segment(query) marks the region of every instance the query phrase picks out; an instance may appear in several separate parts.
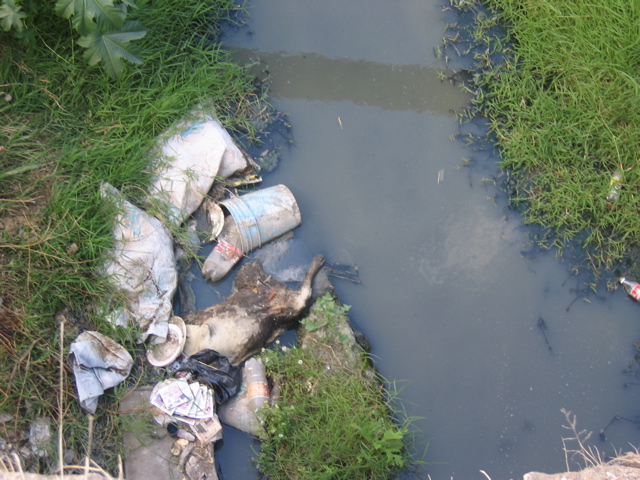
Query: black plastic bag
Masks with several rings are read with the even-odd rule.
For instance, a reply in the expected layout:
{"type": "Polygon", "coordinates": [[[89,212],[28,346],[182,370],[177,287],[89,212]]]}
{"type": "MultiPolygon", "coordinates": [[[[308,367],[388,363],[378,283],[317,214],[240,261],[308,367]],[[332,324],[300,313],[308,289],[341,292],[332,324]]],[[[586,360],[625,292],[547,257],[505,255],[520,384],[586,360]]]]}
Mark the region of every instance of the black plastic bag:
{"type": "Polygon", "coordinates": [[[180,366],[176,371],[188,371],[195,372],[204,380],[210,384],[214,391],[216,403],[221,404],[225,403],[228,399],[236,395],[241,385],[241,371],[240,367],[231,365],[226,357],[211,349],[204,349],[189,357],[187,361],[180,366]]]}

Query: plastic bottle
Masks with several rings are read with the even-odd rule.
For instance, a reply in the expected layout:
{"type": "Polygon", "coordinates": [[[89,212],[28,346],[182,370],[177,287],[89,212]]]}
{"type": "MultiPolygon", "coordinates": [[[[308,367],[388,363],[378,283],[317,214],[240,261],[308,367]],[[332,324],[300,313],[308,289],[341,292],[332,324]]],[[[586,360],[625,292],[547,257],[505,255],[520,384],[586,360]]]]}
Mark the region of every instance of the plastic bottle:
{"type": "Polygon", "coordinates": [[[255,411],[269,402],[269,388],[267,383],[265,367],[261,359],[251,358],[246,361],[244,368],[244,375],[246,376],[247,394],[250,408],[255,411]]]}
{"type": "Polygon", "coordinates": [[[218,238],[218,243],[205,261],[202,268],[203,275],[211,281],[216,282],[222,280],[232,268],[244,255],[241,249],[241,236],[237,225],[232,216],[227,216],[224,222],[224,226],[218,238]]]}
{"type": "Polygon", "coordinates": [[[640,301],[640,284],[636,282],[628,280],[624,277],[620,278],[620,282],[628,294],[637,301],[640,301]]]}
{"type": "Polygon", "coordinates": [[[607,196],[607,202],[614,202],[618,200],[619,196],[619,191],[621,187],[622,176],[621,171],[617,170],[613,172],[610,182],[610,188],[609,192],[607,196]]]}

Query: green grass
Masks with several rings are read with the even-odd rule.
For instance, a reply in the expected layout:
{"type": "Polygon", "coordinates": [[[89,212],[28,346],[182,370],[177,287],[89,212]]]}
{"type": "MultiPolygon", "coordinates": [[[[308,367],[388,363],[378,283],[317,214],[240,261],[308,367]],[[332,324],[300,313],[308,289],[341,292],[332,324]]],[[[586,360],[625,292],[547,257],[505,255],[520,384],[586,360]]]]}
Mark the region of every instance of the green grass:
{"type": "MultiPolygon", "coordinates": [[[[100,198],[99,185],[106,180],[135,200],[141,197],[149,177],[150,151],[159,135],[199,104],[214,107],[223,125],[251,140],[257,135],[251,120],[264,103],[246,69],[233,63],[230,56],[217,45],[217,24],[236,7],[226,0],[173,2],[156,0],[141,3],[131,16],[143,23],[149,32],[140,44],[146,64],[139,66],[129,65],[122,79],[113,82],[102,70],[85,65],[81,50],[75,47],[69,23],[53,16],[35,23],[36,46],[26,49],[7,34],[0,33],[0,247],[0,398],[0,412],[14,415],[15,421],[0,427],[0,436],[9,439],[38,415],[65,419],[65,441],[81,455],[86,441],[86,418],[75,402],[75,388],[70,370],[65,370],[63,406],[58,404],[59,328],[56,313],[66,308],[75,316],[73,322],[108,334],[132,351],[137,351],[133,333],[126,330],[109,331],[97,309],[113,293],[105,279],[95,273],[113,239],[110,232],[114,212],[100,198]]],[[[119,447],[117,437],[117,398],[106,395],[96,418],[94,452],[106,452],[112,473],[119,447]]],[[[64,344],[67,348],[79,331],[67,321],[64,344]]],[[[133,382],[145,373],[141,371],[131,376],[133,382]]],[[[45,471],[52,465],[40,465],[39,469],[45,471]]]]}
{"type": "Polygon", "coordinates": [[[501,152],[501,168],[514,178],[513,203],[524,211],[527,222],[542,226],[547,232],[545,244],[562,249],[571,245],[583,247],[595,273],[617,266],[640,246],[640,171],[638,167],[640,140],[640,3],[626,0],[489,0],[483,2],[451,0],[453,6],[475,15],[474,25],[462,26],[463,35],[454,40],[453,34],[447,37],[442,48],[451,55],[454,50],[473,57],[472,78],[467,87],[474,95],[472,116],[479,114],[489,119],[491,132],[501,152]],[[613,204],[606,200],[611,176],[616,169],[622,170],[622,186],[619,200],[613,204]]]}
{"type": "Polygon", "coordinates": [[[353,480],[388,479],[421,463],[411,456],[412,441],[411,418],[399,425],[394,420],[393,401],[396,396],[383,388],[385,382],[371,368],[365,353],[356,347],[361,353],[355,362],[342,355],[343,348],[349,350],[345,309],[327,294],[316,301],[307,319],[302,320],[303,328],[314,332],[314,338],[294,348],[280,347],[261,353],[268,372],[279,388],[279,400],[275,406],[262,408],[258,413],[264,418],[266,435],[259,452],[258,467],[271,479],[337,479],[353,480]]]}

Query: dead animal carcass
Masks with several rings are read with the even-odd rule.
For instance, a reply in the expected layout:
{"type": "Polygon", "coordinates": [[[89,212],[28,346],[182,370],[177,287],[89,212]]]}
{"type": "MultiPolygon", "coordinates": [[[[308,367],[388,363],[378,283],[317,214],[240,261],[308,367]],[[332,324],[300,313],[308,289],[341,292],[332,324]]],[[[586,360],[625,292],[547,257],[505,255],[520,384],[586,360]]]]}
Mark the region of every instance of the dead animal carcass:
{"type": "Polygon", "coordinates": [[[260,263],[256,259],[241,267],[234,284],[236,291],[223,302],[193,313],[185,319],[187,335],[184,353],[190,356],[204,349],[212,349],[227,357],[232,364],[238,364],[261,350],[292,326],[306,307],[311,296],[313,279],[324,263],[323,256],[315,256],[299,290],[294,290],[265,273],[260,263]]]}

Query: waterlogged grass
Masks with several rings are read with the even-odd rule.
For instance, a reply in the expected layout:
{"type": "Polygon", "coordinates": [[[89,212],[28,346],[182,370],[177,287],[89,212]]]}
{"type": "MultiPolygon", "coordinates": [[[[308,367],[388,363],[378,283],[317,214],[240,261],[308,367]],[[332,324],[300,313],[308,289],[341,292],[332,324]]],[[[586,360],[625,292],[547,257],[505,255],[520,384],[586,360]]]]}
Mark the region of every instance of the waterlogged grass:
{"type": "Polygon", "coordinates": [[[262,408],[259,413],[265,421],[266,436],[261,447],[258,460],[259,469],[273,480],[303,479],[362,480],[395,478],[399,473],[423,463],[411,457],[412,433],[409,419],[401,425],[395,424],[392,406],[394,395],[383,388],[384,382],[370,368],[366,355],[361,350],[360,365],[349,367],[339,351],[348,341],[344,328],[346,324],[346,310],[327,294],[313,305],[309,318],[302,320],[304,327],[319,334],[310,344],[291,348],[281,347],[265,351],[262,355],[268,373],[279,387],[276,406],[262,408]],[[329,363],[323,353],[328,352],[333,361],[329,363]]]}
{"type": "Polygon", "coordinates": [[[478,113],[489,119],[491,133],[502,153],[501,168],[510,175],[514,205],[525,212],[527,222],[540,225],[548,231],[544,244],[561,249],[572,244],[584,247],[595,273],[616,266],[640,245],[640,168],[640,3],[621,0],[578,1],[574,0],[488,0],[482,3],[468,0],[452,0],[451,5],[463,13],[471,13],[475,18],[469,25],[459,24],[461,36],[448,35],[442,47],[444,54],[453,55],[453,50],[474,58],[468,88],[474,95],[472,117],[478,113]],[[612,174],[616,169],[623,173],[618,201],[607,202],[612,174]]]}
{"type": "MultiPolygon", "coordinates": [[[[140,44],[146,64],[138,66],[129,65],[120,81],[113,81],[99,69],[87,66],[73,42],[70,24],[56,17],[34,27],[38,41],[33,48],[25,48],[5,33],[0,35],[0,209],[0,413],[9,413],[14,419],[1,425],[0,436],[17,444],[23,427],[38,416],[65,419],[65,445],[82,455],[86,440],[86,418],[75,402],[75,389],[70,371],[66,370],[60,387],[58,370],[60,341],[67,347],[81,328],[99,329],[135,352],[134,334],[125,330],[112,331],[101,322],[97,307],[112,293],[105,280],[95,273],[105,249],[111,245],[112,212],[99,197],[99,185],[108,181],[134,199],[141,197],[148,179],[149,152],[158,136],[198,104],[213,106],[224,125],[252,139],[256,132],[250,120],[262,99],[257,97],[253,79],[244,69],[234,64],[216,42],[216,25],[235,8],[232,2],[185,0],[178,5],[166,0],[143,1],[132,15],[146,26],[148,33],[140,44]],[[63,340],[60,336],[58,311],[68,308],[63,340]],[[62,406],[58,401],[61,387],[64,393],[62,406]]],[[[101,447],[109,467],[114,467],[117,451],[117,399],[105,398],[97,415],[94,445],[99,459],[101,447]]],[[[40,465],[45,472],[52,465],[40,465]]]]}

